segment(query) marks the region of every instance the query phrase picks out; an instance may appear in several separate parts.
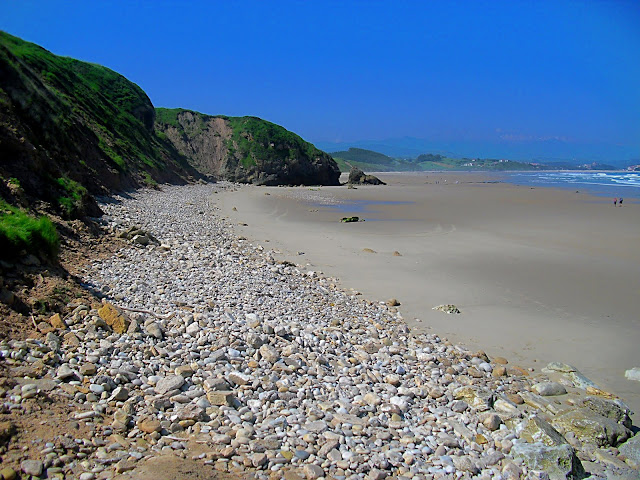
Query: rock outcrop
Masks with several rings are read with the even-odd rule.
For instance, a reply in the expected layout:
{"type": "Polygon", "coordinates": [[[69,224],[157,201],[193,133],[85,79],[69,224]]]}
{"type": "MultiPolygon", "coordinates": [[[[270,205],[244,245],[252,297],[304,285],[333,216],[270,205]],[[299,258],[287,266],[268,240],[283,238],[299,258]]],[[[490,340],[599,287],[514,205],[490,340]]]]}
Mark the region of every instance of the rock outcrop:
{"type": "Polygon", "coordinates": [[[383,185],[387,184],[374,176],[365,174],[362,170],[357,167],[353,166],[350,171],[349,176],[348,185],[359,184],[383,185]]]}
{"type": "Polygon", "coordinates": [[[339,167],[332,158],[298,136],[280,126],[255,117],[237,117],[211,116],[187,110],[158,108],[155,128],[199,171],[216,179],[263,185],[339,185],[339,167]]]}

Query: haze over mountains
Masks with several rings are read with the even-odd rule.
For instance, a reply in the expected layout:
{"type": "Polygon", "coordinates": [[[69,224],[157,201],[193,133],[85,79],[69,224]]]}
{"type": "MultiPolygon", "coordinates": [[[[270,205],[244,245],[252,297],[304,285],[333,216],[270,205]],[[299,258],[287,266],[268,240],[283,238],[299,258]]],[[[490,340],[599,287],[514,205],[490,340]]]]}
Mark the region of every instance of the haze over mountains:
{"type": "Polygon", "coordinates": [[[640,151],[627,146],[606,144],[586,144],[557,139],[533,139],[489,141],[433,141],[411,137],[403,137],[384,140],[365,140],[349,142],[320,142],[314,143],[318,148],[328,152],[345,151],[352,147],[376,151],[392,157],[405,158],[414,158],[421,154],[430,153],[457,158],[503,158],[511,160],[527,162],[564,162],[576,165],[594,162],[611,164],[621,168],[640,162],[640,151]]]}

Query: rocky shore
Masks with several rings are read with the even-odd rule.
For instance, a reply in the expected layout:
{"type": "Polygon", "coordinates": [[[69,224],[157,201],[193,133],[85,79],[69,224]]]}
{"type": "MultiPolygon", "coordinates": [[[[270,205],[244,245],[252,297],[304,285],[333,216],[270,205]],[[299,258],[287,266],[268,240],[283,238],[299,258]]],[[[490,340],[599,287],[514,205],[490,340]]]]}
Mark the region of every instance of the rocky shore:
{"type": "MultiPolygon", "coordinates": [[[[550,364],[541,372],[530,372],[486,352],[472,352],[435,334],[412,334],[393,302],[371,301],[339,287],[336,280],[276,258],[278,254],[235,235],[234,227],[216,214],[216,193],[233,184],[213,184],[163,188],[110,199],[103,204],[105,228],[125,243],[116,257],[86,265],[84,282],[103,299],[101,304],[69,304],[69,315],[52,317],[49,322],[38,326],[43,338],[0,343],[1,362],[16,375],[16,384],[3,388],[3,412],[29,411],[55,397],[71,404],[78,433],[59,434],[57,440],[34,445],[29,454],[6,459],[0,473],[5,480],[22,471],[24,478],[55,478],[108,479],[123,474],[132,479],[149,458],[167,454],[194,460],[205,469],[257,478],[413,479],[462,478],[503,479],[638,478],[640,440],[624,402],[601,390],[569,365],[550,364]]],[[[2,435],[11,437],[11,425],[4,421],[2,435]]]]}

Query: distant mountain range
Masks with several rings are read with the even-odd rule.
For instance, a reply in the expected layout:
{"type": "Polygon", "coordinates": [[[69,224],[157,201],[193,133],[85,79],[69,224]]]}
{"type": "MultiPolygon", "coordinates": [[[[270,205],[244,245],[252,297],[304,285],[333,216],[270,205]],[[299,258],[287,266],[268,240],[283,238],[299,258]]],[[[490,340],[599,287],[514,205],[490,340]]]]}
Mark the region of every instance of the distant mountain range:
{"type": "Polygon", "coordinates": [[[483,158],[508,159],[513,161],[546,163],[555,162],[572,165],[579,165],[592,162],[605,163],[621,168],[640,163],[640,149],[620,145],[602,144],[582,144],[554,139],[522,141],[433,141],[410,137],[382,140],[343,142],[317,142],[315,145],[322,150],[329,152],[347,151],[350,147],[371,150],[396,158],[413,158],[426,153],[438,154],[450,158],[483,158]]]}
{"type": "Polygon", "coordinates": [[[439,154],[428,153],[419,155],[414,158],[405,158],[391,157],[375,151],[359,148],[351,147],[347,150],[330,153],[342,172],[347,172],[353,167],[368,171],[437,171],[458,170],[471,171],[475,170],[488,171],[517,171],[574,169],[579,170],[617,170],[621,167],[599,162],[592,162],[580,164],[574,164],[566,162],[522,162],[501,158],[457,158],[439,154]]]}

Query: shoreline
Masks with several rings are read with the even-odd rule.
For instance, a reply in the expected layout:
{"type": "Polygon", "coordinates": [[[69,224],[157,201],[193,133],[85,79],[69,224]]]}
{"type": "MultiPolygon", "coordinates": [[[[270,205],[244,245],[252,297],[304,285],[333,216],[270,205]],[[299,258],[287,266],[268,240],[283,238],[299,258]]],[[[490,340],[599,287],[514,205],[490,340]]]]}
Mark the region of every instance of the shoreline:
{"type": "Polygon", "coordinates": [[[533,188],[497,181],[494,175],[433,172],[417,176],[404,172],[400,174],[377,173],[389,186],[327,187],[240,187],[238,192],[222,194],[222,213],[241,225],[237,231],[267,248],[277,248],[286,259],[340,279],[342,286],[358,290],[368,299],[380,301],[397,298],[401,304],[399,309],[412,329],[439,334],[474,349],[482,349],[538,371],[549,362],[558,361],[574,365],[598,385],[624,398],[635,412],[640,412],[640,384],[624,378],[625,371],[636,366],[635,346],[639,340],[640,324],[634,315],[634,291],[640,279],[630,266],[640,261],[639,254],[633,251],[633,238],[640,238],[638,213],[632,204],[612,211],[608,199],[551,188],[533,188]],[[462,315],[448,315],[430,310],[437,305],[455,303],[462,311],[462,315]],[[365,216],[367,221],[348,225],[338,223],[340,216],[365,216]],[[352,206],[364,207],[364,211],[348,211],[352,206]],[[345,208],[329,207],[331,203],[341,203],[345,208]],[[424,187],[435,189],[425,195],[424,187]]]}

